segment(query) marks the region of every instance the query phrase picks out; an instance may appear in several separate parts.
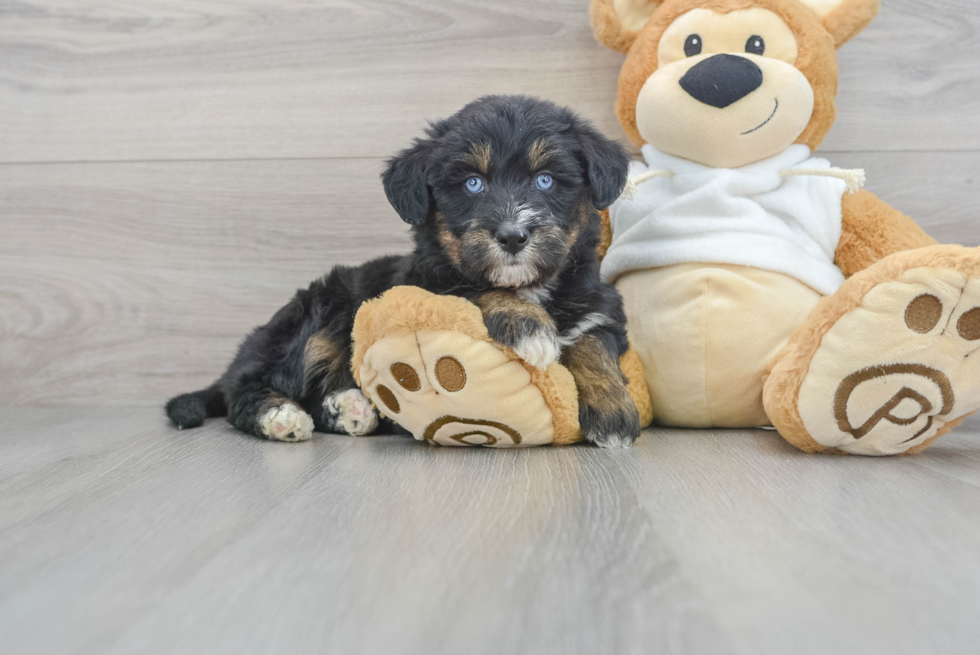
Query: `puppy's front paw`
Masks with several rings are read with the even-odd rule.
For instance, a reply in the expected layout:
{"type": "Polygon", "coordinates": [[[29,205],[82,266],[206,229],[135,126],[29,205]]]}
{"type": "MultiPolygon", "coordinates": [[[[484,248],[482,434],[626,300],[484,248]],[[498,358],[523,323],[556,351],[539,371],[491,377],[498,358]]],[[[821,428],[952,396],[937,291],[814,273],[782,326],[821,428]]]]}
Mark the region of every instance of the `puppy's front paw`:
{"type": "Polygon", "coordinates": [[[311,417],[301,409],[292,403],[286,403],[282,405],[271,408],[264,413],[258,420],[263,433],[267,438],[274,440],[292,442],[311,440],[314,425],[311,417]]]}
{"type": "Polygon", "coordinates": [[[547,369],[550,364],[558,360],[560,349],[557,334],[543,330],[521,340],[513,349],[517,355],[527,363],[541,370],[547,369]]]}
{"type": "Polygon", "coordinates": [[[561,347],[557,331],[552,324],[546,323],[533,317],[513,312],[499,312],[485,316],[485,322],[491,337],[500,344],[512,349],[525,362],[536,368],[543,370],[558,359],[561,353],[561,347]]]}
{"type": "Polygon", "coordinates": [[[628,448],[635,442],[640,433],[639,413],[630,401],[630,406],[623,406],[618,409],[608,409],[604,411],[590,405],[580,406],[580,424],[583,434],[588,441],[604,448],[628,448]]]}

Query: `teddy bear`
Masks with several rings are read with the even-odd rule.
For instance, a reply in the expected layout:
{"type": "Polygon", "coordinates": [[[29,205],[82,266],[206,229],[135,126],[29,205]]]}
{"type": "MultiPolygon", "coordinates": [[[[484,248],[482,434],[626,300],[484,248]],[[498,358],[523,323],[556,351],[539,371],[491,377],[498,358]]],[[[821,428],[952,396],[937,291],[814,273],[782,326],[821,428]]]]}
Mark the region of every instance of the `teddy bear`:
{"type": "Polygon", "coordinates": [[[615,107],[621,125],[644,159],[633,164],[630,190],[605,213],[602,274],[624,297],[631,342],[641,361],[656,423],[664,426],[733,428],[774,427],[787,441],[803,451],[878,456],[920,452],[980,407],[980,249],[938,244],[910,219],[861,187],[863,172],[840,170],[813,154],[835,121],[838,72],[836,50],[869,25],[879,12],[879,0],[592,0],[591,13],[595,36],[607,47],[625,54],[615,107]]]}
{"type": "MultiPolygon", "coordinates": [[[[861,187],[864,174],[836,168],[812,154],[834,123],[838,49],[877,16],[879,0],[592,0],[591,13],[596,36],[602,44],[626,54],[615,110],[629,138],[642,150],[644,161],[635,163],[626,193],[603,216],[602,273],[624,295],[631,347],[619,362],[644,425],[729,428],[774,427],[789,443],[804,451],[862,455],[918,453],[980,407],[980,249],[938,244],[912,221],[861,187]]],[[[465,300],[401,286],[362,306],[355,319],[352,369],[361,388],[381,412],[426,442],[443,445],[506,447],[573,443],[582,439],[573,376],[557,362],[539,371],[488,337],[479,309],[465,300]]]]}

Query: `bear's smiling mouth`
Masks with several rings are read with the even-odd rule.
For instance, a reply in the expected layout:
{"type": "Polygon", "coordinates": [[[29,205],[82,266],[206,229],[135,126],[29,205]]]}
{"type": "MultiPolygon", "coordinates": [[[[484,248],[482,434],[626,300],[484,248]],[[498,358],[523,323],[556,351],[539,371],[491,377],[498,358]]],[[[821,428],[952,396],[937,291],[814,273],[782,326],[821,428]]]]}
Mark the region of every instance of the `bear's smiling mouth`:
{"type": "Polygon", "coordinates": [[[748,131],[741,134],[743,136],[750,134],[759,130],[770,122],[777,112],[779,108],[778,97],[775,100],[775,105],[774,109],[772,113],[763,123],[756,127],[748,131]]]}

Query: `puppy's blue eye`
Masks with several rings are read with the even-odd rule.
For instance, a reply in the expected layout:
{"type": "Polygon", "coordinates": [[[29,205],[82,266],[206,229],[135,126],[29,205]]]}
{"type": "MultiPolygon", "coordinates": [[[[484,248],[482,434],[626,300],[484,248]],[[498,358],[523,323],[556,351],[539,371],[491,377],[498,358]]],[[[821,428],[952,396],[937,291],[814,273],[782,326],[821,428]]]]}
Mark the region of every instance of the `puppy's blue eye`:
{"type": "Polygon", "coordinates": [[[484,186],[483,180],[479,177],[475,176],[468,179],[465,184],[467,191],[474,194],[481,192],[483,190],[484,186]]]}
{"type": "Polygon", "coordinates": [[[536,181],[536,185],[539,189],[544,190],[548,190],[552,188],[554,184],[554,180],[551,175],[546,174],[542,174],[537,176],[536,181]]]}

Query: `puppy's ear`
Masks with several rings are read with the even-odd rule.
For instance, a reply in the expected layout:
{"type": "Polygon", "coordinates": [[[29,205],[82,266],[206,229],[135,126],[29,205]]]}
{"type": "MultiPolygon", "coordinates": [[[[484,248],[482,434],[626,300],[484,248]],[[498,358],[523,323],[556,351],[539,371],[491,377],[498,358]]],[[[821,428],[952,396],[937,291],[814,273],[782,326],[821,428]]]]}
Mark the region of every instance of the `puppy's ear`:
{"type": "Polygon", "coordinates": [[[388,201],[404,221],[413,226],[421,225],[429,213],[430,205],[430,193],[427,182],[428,178],[428,161],[433,145],[432,140],[420,139],[414,142],[413,146],[402,151],[387,162],[386,170],[382,173],[382,181],[388,201]]]}
{"type": "Polygon", "coordinates": [[[581,122],[577,126],[583,162],[591,191],[593,204],[599,210],[605,209],[614,203],[622,193],[627,181],[630,158],[625,149],[618,143],[606,137],[590,124],[581,122]]]}

